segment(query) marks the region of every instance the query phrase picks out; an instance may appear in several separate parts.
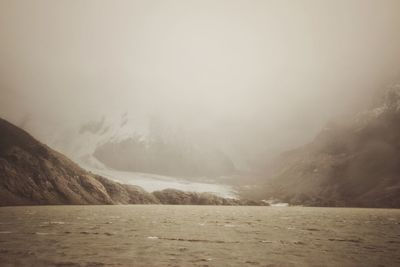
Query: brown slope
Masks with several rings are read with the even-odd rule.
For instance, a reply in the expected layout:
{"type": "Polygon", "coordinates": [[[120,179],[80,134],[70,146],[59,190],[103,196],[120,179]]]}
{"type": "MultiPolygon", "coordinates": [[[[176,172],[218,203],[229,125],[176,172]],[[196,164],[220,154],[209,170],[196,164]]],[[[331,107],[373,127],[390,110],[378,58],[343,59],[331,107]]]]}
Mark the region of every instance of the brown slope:
{"type": "Polygon", "coordinates": [[[139,187],[123,185],[92,174],[84,170],[63,155],[51,149],[45,145],[39,142],[26,132],[0,118],[0,205],[21,205],[44,204],[98,204],[159,203],[154,197],[139,187]]]}
{"type": "Polygon", "coordinates": [[[0,118],[0,206],[11,205],[31,205],[78,204],[182,204],[205,205],[265,205],[265,203],[252,201],[225,199],[209,193],[198,193],[169,189],[155,192],[151,194],[137,186],[118,183],[86,171],[63,155],[36,140],[26,132],[0,118]]]}
{"type": "Polygon", "coordinates": [[[309,144],[296,150],[285,153],[278,161],[272,180],[268,186],[268,196],[278,197],[293,204],[324,206],[352,206],[375,207],[400,207],[400,90],[395,88],[388,92],[380,103],[374,108],[356,116],[351,122],[344,125],[331,125],[327,127],[309,144]]]}

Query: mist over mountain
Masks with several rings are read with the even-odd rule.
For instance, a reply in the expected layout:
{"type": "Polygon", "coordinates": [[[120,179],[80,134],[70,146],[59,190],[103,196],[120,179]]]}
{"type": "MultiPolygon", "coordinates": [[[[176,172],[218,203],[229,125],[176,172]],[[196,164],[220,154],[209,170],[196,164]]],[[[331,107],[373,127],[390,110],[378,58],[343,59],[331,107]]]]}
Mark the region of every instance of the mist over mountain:
{"type": "Polygon", "coordinates": [[[251,201],[220,197],[208,192],[199,193],[170,189],[160,190],[153,193],[147,192],[138,186],[122,184],[92,173],[85,170],[60,153],[55,151],[36,140],[26,132],[0,118],[0,206],[27,205],[50,205],[71,204],[75,205],[92,204],[156,204],[209,205],[267,205],[260,201],[251,201]]]}
{"type": "Polygon", "coordinates": [[[146,125],[140,125],[125,112],[118,118],[111,118],[103,116],[100,120],[90,121],[81,125],[79,129],[68,137],[62,146],[64,151],[77,161],[92,168],[104,169],[108,168],[123,171],[150,173],[179,177],[214,177],[231,175],[238,172],[238,167],[245,165],[244,160],[240,161],[224,150],[224,147],[204,139],[193,138],[190,133],[183,129],[167,123],[157,117],[151,117],[146,125]]]}
{"type": "MultiPolygon", "coordinates": [[[[49,1],[0,1],[0,116],[91,171],[100,170],[102,175],[114,174],[130,184],[137,177],[155,184],[162,179],[177,178],[181,183],[210,181],[223,186],[245,185],[271,177],[269,164],[277,155],[310,142],[325,126],[328,121],[363,110],[380,92],[400,79],[400,1],[349,0],[327,1],[305,0],[294,3],[286,1],[160,1],[49,1]],[[142,172],[164,177],[152,180],[142,172]]],[[[347,151],[346,157],[358,153],[355,145],[366,141],[373,151],[380,149],[389,154],[390,150],[352,133],[352,126],[336,125],[320,134],[307,151],[313,151],[306,159],[325,166],[326,162],[339,160],[338,155],[317,150],[347,151]]],[[[345,178],[355,171],[342,167],[345,178]]],[[[288,156],[287,166],[304,166],[291,163],[294,156],[288,156]]],[[[315,167],[316,173],[324,172],[324,167],[315,167]]],[[[388,155],[388,169],[394,169],[388,155]]],[[[166,187],[150,186],[157,191],[166,187]]]]}
{"type": "Polygon", "coordinates": [[[21,205],[44,204],[84,204],[149,203],[158,203],[157,199],[139,187],[123,185],[92,174],[84,170],[63,155],[51,149],[33,138],[29,134],[4,120],[0,118],[0,205],[21,205]]]}
{"type": "Polygon", "coordinates": [[[203,266],[297,266],[400,266],[400,0],[0,0],[0,266],[134,266],[138,267],[203,266]]]}
{"type": "MultiPolygon", "coordinates": [[[[169,140],[164,148],[172,158],[184,157],[188,160],[202,160],[210,155],[210,161],[196,164],[176,159],[177,165],[182,164],[187,170],[182,172],[172,171],[153,156],[155,149],[146,153],[149,160],[139,168],[182,174],[204,174],[194,169],[201,168],[206,173],[225,173],[229,166],[222,162],[231,161],[236,169],[252,170],[260,158],[271,158],[284,151],[301,145],[312,139],[329,119],[358,110],[373,96],[374,92],[396,81],[400,73],[400,31],[399,2],[395,0],[374,1],[366,0],[313,1],[307,0],[294,3],[283,1],[178,1],[168,3],[164,1],[122,1],[56,2],[47,0],[30,2],[17,0],[0,2],[0,116],[33,134],[36,138],[76,160],[87,151],[93,152],[98,146],[96,127],[90,123],[104,120],[109,136],[117,135],[119,140],[107,142],[117,147],[124,134],[145,136],[152,117],[159,118],[166,127],[172,128],[178,142],[169,140]],[[194,156],[178,152],[177,143],[194,148],[194,156]],[[120,127],[124,113],[128,120],[127,125],[120,127]],[[211,159],[219,161],[215,166],[211,159]]],[[[134,137],[130,143],[138,143],[134,137]]]]}
{"type": "Polygon", "coordinates": [[[269,177],[268,184],[261,190],[266,190],[268,197],[276,197],[293,204],[317,206],[353,206],[376,207],[400,207],[400,86],[394,86],[376,101],[376,105],[370,109],[360,113],[344,122],[330,123],[318,134],[312,142],[294,150],[288,151],[276,159],[272,173],[269,177]]]}
{"type": "Polygon", "coordinates": [[[132,134],[128,136],[111,139],[98,144],[92,156],[108,167],[118,170],[126,171],[155,173],[165,175],[183,177],[205,176],[212,177],[226,175],[232,175],[235,171],[235,167],[233,163],[226,154],[218,148],[204,142],[198,143],[190,138],[184,131],[174,131],[165,126],[162,121],[153,118],[151,122],[147,135],[132,134]]]}

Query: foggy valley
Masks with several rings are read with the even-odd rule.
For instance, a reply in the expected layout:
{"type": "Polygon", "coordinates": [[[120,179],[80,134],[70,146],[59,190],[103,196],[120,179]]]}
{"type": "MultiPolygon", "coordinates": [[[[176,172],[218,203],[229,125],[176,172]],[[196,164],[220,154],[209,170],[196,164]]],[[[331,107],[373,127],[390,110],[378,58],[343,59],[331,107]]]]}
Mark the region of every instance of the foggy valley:
{"type": "Polygon", "coordinates": [[[0,0],[0,262],[7,266],[353,266],[395,266],[400,264],[400,42],[400,2],[396,0],[340,0],[262,1],[102,0],[96,1],[0,0]]]}

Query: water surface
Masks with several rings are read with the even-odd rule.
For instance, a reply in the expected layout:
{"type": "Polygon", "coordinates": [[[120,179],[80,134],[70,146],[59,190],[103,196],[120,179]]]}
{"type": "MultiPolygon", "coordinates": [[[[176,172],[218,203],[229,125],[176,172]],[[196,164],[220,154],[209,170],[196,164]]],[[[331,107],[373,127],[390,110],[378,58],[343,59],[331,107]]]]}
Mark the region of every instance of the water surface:
{"type": "Polygon", "coordinates": [[[60,206],[6,207],[0,208],[0,261],[2,266],[40,266],[44,265],[59,266],[270,266],[400,266],[400,210],[376,209],[278,207],[240,207],[194,206],[132,205],[124,206],[60,206]]]}

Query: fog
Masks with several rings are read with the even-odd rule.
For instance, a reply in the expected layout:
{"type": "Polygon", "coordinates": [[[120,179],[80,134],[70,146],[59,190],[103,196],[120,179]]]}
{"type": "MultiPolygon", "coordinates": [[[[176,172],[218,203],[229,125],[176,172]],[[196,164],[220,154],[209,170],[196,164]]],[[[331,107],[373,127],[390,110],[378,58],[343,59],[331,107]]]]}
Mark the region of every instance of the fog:
{"type": "Polygon", "coordinates": [[[109,124],[127,115],[132,131],[145,131],[149,124],[149,119],[155,117],[164,124],[184,132],[199,144],[211,143],[246,161],[261,157],[267,158],[310,141],[319,130],[331,119],[361,110],[378,91],[397,81],[400,75],[400,1],[392,0],[378,1],[362,0],[314,1],[310,0],[293,1],[105,1],[0,0],[0,116],[26,129],[40,140],[70,155],[67,144],[74,142],[71,132],[77,134],[82,125],[105,118],[109,124]]]}

